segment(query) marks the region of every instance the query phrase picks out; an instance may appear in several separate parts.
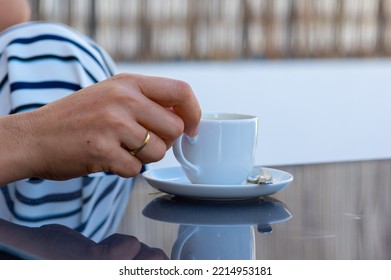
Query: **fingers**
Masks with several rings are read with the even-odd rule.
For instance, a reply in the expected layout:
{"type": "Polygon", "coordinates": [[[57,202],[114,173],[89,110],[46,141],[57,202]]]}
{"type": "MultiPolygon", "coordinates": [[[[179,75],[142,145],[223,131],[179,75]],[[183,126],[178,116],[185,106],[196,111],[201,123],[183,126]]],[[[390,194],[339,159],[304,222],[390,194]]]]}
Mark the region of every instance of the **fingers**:
{"type": "Polygon", "coordinates": [[[140,87],[142,92],[151,99],[167,108],[172,108],[177,115],[180,116],[184,123],[184,132],[190,136],[194,136],[198,133],[196,132],[201,115],[201,111],[197,100],[190,86],[186,82],[171,79],[152,77],[154,78],[143,76],[140,80],[140,87]]]}
{"type": "Polygon", "coordinates": [[[152,132],[149,132],[149,140],[144,147],[135,154],[132,154],[132,151],[136,150],[143,145],[146,138],[146,129],[140,125],[132,125],[132,129],[124,130],[121,137],[122,139],[121,144],[114,146],[113,144],[111,150],[106,152],[105,158],[106,157],[108,165],[103,170],[112,172],[122,177],[128,178],[135,176],[140,172],[142,165],[161,160],[165,156],[167,148],[165,142],[152,132]]]}
{"type": "Polygon", "coordinates": [[[120,144],[119,146],[125,151],[124,156],[139,160],[141,165],[141,163],[146,164],[151,162],[155,162],[161,160],[164,156],[167,150],[167,145],[165,141],[159,136],[149,129],[140,124],[134,120],[130,118],[128,119],[126,118],[122,120],[122,123],[117,130],[120,133],[119,138],[120,144]]]}
{"type": "Polygon", "coordinates": [[[161,160],[173,143],[183,132],[189,135],[195,135],[201,115],[201,111],[197,100],[190,86],[184,82],[171,79],[129,74],[120,74],[112,78],[110,82],[114,82],[113,88],[127,91],[128,98],[123,100],[123,104],[128,108],[128,128],[124,130],[121,139],[121,145],[127,152],[131,152],[143,145],[146,136],[146,132],[150,130],[150,139],[147,145],[140,150],[134,156],[144,164],[161,160]]]}
{"type": "Polygon", "coordinates": [[[100,168],[94,172],[102,171],[108,171],[118,175],[122,177],[127,178],[133,177],[140,173],[141,167],[142,169],[142,164],[141,160],[136,157],[131,155],[126,149],[119,147],[112,150],[111,154],[107,155],[107,167],[100,168]]]}
{"type": "Polygon", "coordinates": [[[141,125],[137,125],[137,132],[131,137],[130,133],[128,133],[129,137],[125,136],[123,138],[123,147],[128,153],[130,155],[138,159],[141,163],[145,164],[158,161],[164,157],[167,150],[167,147],[165,142],[153,132],[148,130],[141,125]],[[145,142],[147,139],[148,138],[148,142],[145,142]]]}
{"type": "MultiPolygon", "coordinates": [[[[129,107],[131,107],[131,117],[135,122],[144,128],[138,134],[138,144],[142,140],[146,129],[152,132],[166,143],[166,150],[171,146],[177,137],[184,132],[184,121],[171,109],[163,106],[150,99],[146,96],[140,93],[138,96],[129,101],[129,107]],[[137,97],[137,102],[133,101],[137,97]]],[[[137,144],[133,146],[128,146],[131,148],[138,146],[137,144]]]]}
{"type": "Polygon", "coordinates": [[[146,118],[140,122],[146,122],[151,125],[155,124],[154,128],[156,129],[158,124],[164,121],[168,123],[175,123],[179,120],[173,115],[177,115],[183,121],[184,127],[184,132],[190,136],[193,136],[197,134],[197,129],[201,114],[201,110],[197,99],[190,86],[185,82],[177,80],[159,77],[155,77],[139,75],[121,74],[114,77],[114,80],[123,80],[127,83],[133,84],[136,83],[139,89],[145,97],[155,102],[155,106],[150,102],[151,107],[141,115],[146,118]],[[172,109],[165,112],[162,111],[162,108],[172,109]],[[156,112],[153,114],[149,114],[152,112],[156,112]]]}

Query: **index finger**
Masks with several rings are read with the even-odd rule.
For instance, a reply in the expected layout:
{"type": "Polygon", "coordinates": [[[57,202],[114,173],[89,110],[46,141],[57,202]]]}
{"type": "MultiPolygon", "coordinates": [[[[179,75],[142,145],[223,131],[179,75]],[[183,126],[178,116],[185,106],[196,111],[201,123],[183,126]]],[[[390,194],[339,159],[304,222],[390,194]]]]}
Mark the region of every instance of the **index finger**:
{"type": "Polygon", "coordinates": [[[198,101],[190,85],[183,81],[160,77],[139,75],[135,75],[137,84],[141,92],[147,97],[165,108],[173,108],[174,112],[184,121],[184,133],[190,136],[195,136],[197,133],[197,129],[201,116],[201,109],[198,101]]]}

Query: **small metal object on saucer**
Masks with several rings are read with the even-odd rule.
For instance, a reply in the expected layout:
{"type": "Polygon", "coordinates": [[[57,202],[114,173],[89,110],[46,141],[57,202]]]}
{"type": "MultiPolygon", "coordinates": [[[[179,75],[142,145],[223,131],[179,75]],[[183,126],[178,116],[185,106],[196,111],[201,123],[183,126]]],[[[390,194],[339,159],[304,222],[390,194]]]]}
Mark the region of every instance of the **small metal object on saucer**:
{"type": "Polygon", "coordinates": [[[273,183],[272,176],[268,170],[260,167],[255,167],[247,178],[247,183],[256,184],[271,184],[273,183]]]}

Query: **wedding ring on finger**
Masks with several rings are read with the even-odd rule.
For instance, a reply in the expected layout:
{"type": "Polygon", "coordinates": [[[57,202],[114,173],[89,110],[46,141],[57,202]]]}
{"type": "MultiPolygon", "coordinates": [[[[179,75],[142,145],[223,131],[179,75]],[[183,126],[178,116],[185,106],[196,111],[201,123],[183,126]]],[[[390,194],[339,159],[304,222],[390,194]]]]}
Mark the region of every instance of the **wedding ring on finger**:
{"type": "Polygon", "coordinates": [[[130,151],[130,153],[132,156],[136,156],[149,142],[151,137],[150,132],[151,131],[147,130],[145,138],[141,146],[130,151]]]}

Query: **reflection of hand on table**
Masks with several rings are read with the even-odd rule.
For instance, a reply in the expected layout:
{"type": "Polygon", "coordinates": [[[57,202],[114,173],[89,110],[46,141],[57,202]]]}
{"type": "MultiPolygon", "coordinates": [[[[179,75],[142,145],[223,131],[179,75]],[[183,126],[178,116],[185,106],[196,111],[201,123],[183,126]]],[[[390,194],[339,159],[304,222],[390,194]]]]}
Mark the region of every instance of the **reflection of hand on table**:
{"type": "Polygon", "coordinates": [[[31,228],[14,224],[0,219],[0,243],[3,243],[10,247],[40,259],[114,259],[166,259],[168,258],[162,250],[156,248],[152,248],[142,243],[135,237],[127,235],[115,234],[110,236],[98,243],[91,240],[79,233],[67,227],[60,225],[47,225],[37,228],[31,228]]]}

